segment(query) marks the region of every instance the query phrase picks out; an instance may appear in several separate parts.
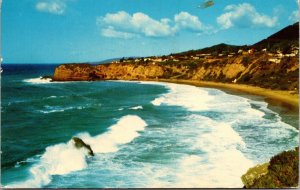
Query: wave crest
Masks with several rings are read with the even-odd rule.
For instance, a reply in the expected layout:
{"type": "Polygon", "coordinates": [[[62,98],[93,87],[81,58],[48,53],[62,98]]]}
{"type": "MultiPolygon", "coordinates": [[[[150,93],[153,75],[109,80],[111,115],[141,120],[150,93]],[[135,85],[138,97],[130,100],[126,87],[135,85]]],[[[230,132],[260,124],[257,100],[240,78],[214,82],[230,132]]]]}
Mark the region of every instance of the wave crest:
{"type": "MultiPolygon", "coordinates": [[[[37,164],[33,165],[29,170],[31,177],[27,180],[22,182],[10,184],[5,188],[36,188],[44,186],[50,183],[52,179],[52,175],[64,175],[76,171],[81,170],[87,167],[86,157],[88,156],[87,150],[83,149],[79,149],[75,148],[74,143],[71,139],[69,142],[55,145],[47,147],[44,154],[41,157],[37,164]]],[[[118,151],[119,146],[131,142],[135,138],[139,136],[138,132],[143,130],[147,125],[147,123],[139,117],[134,115],[128,115],[121,118],[115,125],[111,126],[109,131],[103,134],[97,135],[99,136],[92,137],[87,133],[82,133],[78,135],[83,141],[90,145],[94,152],[95,153],[105,153],[114,152],[118,151]]]]}

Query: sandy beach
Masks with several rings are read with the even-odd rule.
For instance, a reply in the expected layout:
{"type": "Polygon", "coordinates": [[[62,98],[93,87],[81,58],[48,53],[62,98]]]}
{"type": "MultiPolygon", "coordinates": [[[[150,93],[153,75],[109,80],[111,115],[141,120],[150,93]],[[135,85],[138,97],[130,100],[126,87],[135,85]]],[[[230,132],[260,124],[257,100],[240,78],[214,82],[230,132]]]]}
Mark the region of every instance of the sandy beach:
{"type": "Polygon", "coordinates": [[[166,79],[162,79],[157,81],[165,82],[169,82],[183,84],[187,84],[202,87],[206,87],[222,89],[226,89],[228,90],[238,92],[236,93],[242,92],[254,95],[263,96],[267,102],[271,104],[275,104],[279,105],[284,106],[294,111],[298,111],[299,109],[299,94],[294,94],[294,93],[290,91],[274,90],[242,84],[232,84],[216,82],[200,81],[188,80],[166,79]]]}
{"type": "Polygon", "coordinates": [[[242,84],[231,84],[218,82],[202,81],[189,80],[167,79],[159,79],[158,82],[168,82],[172,83],[193,85],[199,87],[214,88],[222,90],[230,94],[242,96],[248,98],[262,101],[266,101],[268,104],[268,108],[278,113],[282,116],[282,120],[298,129],[299,129],[299,94],[296,94],[291,91],[274,90],[242,84]]]}

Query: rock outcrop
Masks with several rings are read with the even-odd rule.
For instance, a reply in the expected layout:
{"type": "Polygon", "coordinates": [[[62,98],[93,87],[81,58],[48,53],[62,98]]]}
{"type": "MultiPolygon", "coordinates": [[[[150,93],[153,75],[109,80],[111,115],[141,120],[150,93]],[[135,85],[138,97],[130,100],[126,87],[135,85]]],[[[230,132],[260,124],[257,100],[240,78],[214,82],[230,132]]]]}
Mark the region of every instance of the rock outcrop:
{"type": "Polygon", "coordinates": [[[246,188],[281,188],[294,187],[298,187],[299,183],[299,147],[297,147],[293,150],[285,151],[271,158],[270,162],[250,168],[241,178],[246,188]]]}
{"type": "Polygon", "coordinates": [[[93,76],[95,69],[92,65],[88,64],[63,64],[65,65],[61,65],[55,69],[55,72],[53,78],[54,81],[85,81],[90,80],[95,78],[93,76]]]}
{"type": "Polygon", "coordinates": [[[294,90],[298,91],[299,67],[299,57],[285,57],[280,60],[280,62],[273,62],[268,54],[260,52],[252,55],[236,55],[232,57],[193,60],[192,58],[188,60],[176,62],[171,61],[165,62],[138,62],[114,63],[98,65],[93,66],[88,64],[66,64],[58,66],[55,70],[53,81],[78,81],[101,80],[144,80],[167,79],[182,79],[195,80],[210,81],[230,83],[234,81],[237,83],[253,85],[266,88],[285,90],[294,90]]]}
{"type": "Polygon", "coordinates": [[[73,137],[72,139],[76,148],[84,148],[88,150],[88,154],[91,156],[94,156],[93,150],[91,149],[90,145],[86,144],[83,140],[77,137],[73,137]]]}

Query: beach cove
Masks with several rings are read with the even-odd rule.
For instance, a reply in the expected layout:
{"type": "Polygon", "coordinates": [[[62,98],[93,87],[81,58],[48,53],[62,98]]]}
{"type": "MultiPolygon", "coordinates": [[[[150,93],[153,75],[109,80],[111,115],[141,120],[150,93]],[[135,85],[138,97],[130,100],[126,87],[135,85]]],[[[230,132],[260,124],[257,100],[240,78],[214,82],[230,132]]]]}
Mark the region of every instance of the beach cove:
{"type": "Polygon", "coordinates": [[[252,99],[256,100],[265,101],[268,103],[269,108],[285,116],[284,120],[289,123],[293,125],[294,127],[298,129],[299,123],[298,114],[299,116],[299,96],[298,92],[292,91],[275,90],[258,87],[242,84],[235,84],[215,82],[205,81],[188,80],[172,79],[161,79],[157,81],[168,82],[182,84],[187,84],[202,87],[214,88],[222,90],[230,94],[238,95],[252,99]],[[292,119],[292,123],[290,123],[290,119],[292,119]]]}
{"type": "Polygon", "coordinates": [[[229,94],[216,89],[164,82],[138,81],[51,82],[36,76],[50,74],[56,66],[29,66],[23,65],[20,73],[14,66],[8,66],[3,77],[4,87],[2,115],[5,119],[2,124],[3,141],[5,145],[3,149],[4,159],[2,163],[2,180],[5,187],[77,187],[81,185],[87,187],[243,187],[242,182],[240,178],[249,168],[259,163],[268,161],[272,156],[285,150],[294,148],[298,143],[298,130],[283,121],[283,117],[269,108],[267,102],[229,94]],[[86,157],[84,153],[72,147],[71,138],[77,136],[90,145],[96,155],[92,158],[86,157]],[[22,131],[23,135],[22,139],[15,137],[16,131],[22,131]],[[15,151],[15,144],[22,150],[22,155],[15,151]],[[74,165],[69,165],[69,155],[74,159],[74,165]],[[8,96],[8,92],[14,93],[14,96],[8,96]],[[27,114],[14,114],[20,112],[27,114]],[[239,163],[244,163],[242,168],[239,163]],[[71,180],[75,178],[80,180],[71,180]]]}

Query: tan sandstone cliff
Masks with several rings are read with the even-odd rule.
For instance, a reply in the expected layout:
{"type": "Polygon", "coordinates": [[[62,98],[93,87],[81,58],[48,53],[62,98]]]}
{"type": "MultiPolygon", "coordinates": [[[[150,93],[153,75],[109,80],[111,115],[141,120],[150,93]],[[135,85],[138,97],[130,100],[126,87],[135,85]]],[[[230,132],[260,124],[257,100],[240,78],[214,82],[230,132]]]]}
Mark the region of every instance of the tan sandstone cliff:
{"type": "Polygon", "coordinates": [[[298,57],[284,57],[280,59],[280,62],[273,62],[270,56],[266,53],[257,53],[252,55],[238,55],[231,57],[226,57],[208,60],[204,59],[195,60],[191,59],[175,62],[170,61],[166,62],[139,62],[113,63],[97,65],[81,64],[64,64],[57,67],[54,74],[53,79],[55,81],[75,81],[98,80],[144,80],[167,79],[173,78],[182,79],[186,79],[221,82],[231,83],[233,82],[258,86],[266,88],[286,90],[298,90],[298,75],[299,70],[298,57]]]}

